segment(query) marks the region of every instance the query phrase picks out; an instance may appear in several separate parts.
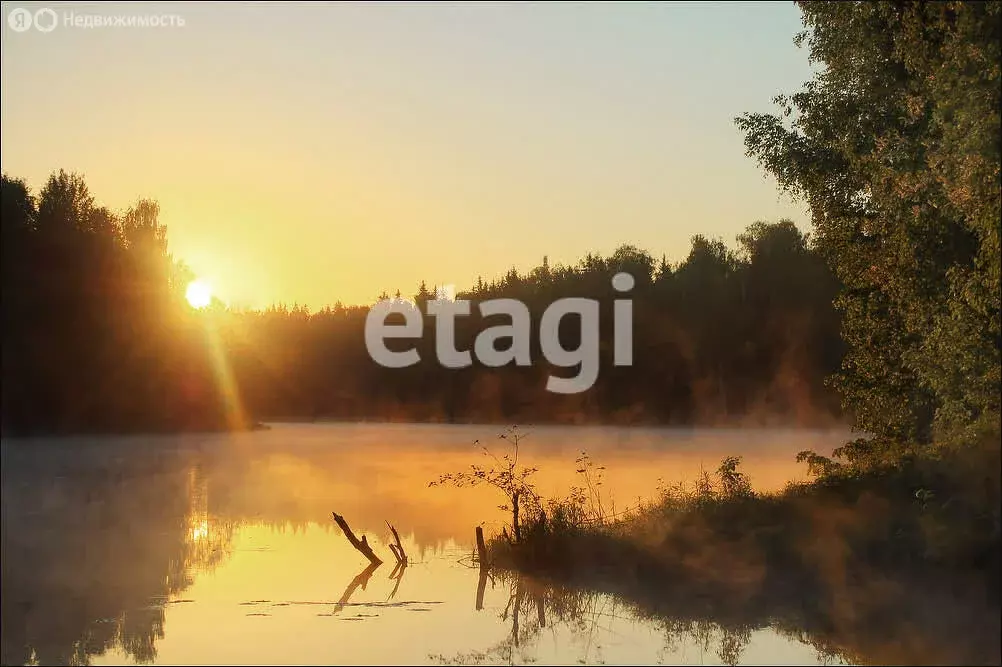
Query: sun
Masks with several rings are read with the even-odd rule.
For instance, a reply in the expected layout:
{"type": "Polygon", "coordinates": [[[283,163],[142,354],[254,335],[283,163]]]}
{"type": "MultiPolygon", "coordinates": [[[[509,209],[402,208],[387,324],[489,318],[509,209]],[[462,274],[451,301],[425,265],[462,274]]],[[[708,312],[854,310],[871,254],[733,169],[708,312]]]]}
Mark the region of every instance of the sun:
{"type": "Polygon", "coordinates": [[[206,283],[200,280],[195,280],[188,284],[186,292],[186,299],[192,307],[199,309],[209,306],[212,300],[212,294],[211,287],[206,283]]]}

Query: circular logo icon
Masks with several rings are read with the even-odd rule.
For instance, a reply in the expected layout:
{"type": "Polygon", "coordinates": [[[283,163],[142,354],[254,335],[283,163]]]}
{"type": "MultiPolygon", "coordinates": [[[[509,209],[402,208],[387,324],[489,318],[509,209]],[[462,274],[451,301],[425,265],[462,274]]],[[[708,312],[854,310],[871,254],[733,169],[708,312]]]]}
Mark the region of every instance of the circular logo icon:
{"type": "Polygon", "coordinates": [[[25,32],[31,28],[33,20],[31,12],[24,8],[15,8],[8,16],[8,23],[12,30],[19,32],[25,32]]]}
{"type": "Polygon", "coordinates": [[[42,8],[37,11],[34,16],[34,23],[37,30],[44,33],[48,33],[54,30],[58,23],[58,17],[55,11],[50,8],[42,8]]]}

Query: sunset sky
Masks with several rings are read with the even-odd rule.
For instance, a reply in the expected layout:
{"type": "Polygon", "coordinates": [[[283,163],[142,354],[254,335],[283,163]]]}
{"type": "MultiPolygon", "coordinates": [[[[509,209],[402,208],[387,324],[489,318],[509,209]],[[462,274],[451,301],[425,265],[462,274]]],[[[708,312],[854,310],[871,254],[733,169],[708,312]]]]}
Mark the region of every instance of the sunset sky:
{"type": "Polygon", "coordinates": [[[573,263],[590,251],[606,254],[628,242],[675,261],[685,257],[692,233],[721,237],[732,246],[735,235],[754,220],[790,217],[806,230],[805,207],[783,198],[745,152],[732,118],[743,112],[769,110],[774,94],[796,90],[810,75],[806,54],[792,44],[801,19],[793,3],[585,4],[138,4],[5,3],[2,50],[2,169],[26,180],[36,192],[52,170],[81,171],[100,203],[121,210],[141,196],[158,199],[172,250],[231,305],[370,303],[383,291],[413,294],[421,280],[463,286],[502,275],[508,268],[529,269],[548,255],[551,263],[573,263]],[[61,25],[49,33],[12,31],[6,18],[17,7],[117,16],[173,14],[184,18],[184,27],[110,27],[87,29],[61,25]]]}

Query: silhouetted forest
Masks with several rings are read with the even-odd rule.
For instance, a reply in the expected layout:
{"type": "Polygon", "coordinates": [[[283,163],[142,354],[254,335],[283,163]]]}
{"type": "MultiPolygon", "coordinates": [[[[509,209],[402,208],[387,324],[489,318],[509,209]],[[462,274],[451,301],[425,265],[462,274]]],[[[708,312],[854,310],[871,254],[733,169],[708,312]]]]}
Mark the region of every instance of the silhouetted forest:
{"type": "Polygon", "coordinates": [[[3,432],[35,431],[58,432],[219,428],[227,416],[213,380],[210,352],[201,320],[184,302],[184,290],[190,275],[168,254],[166,228],[159,223],[157,203],[143,199],[120,215],[96,204],[81,176],[61,171],[52,175],[35,198],[21,180],[2,176],[3,307],[3,432]]]}
{"type": "MultiPolygon", "coordinates": [[[[168,253],[166,229],[159,221],[157,203],[143,200],[120,215],[96,204],[81,176],[59,171],[34,196],[22,180],[3,176],[3,424],[5,432],[60,432],[207,429],[244,426],[252,419],[381,419],[385,420],[664,423],[831,422],[839,408],[823,380],[838,369],[842,354],[838,318],[832,304],[838,285],[809,239],[790,221],[751,224],[731,249],[720,240],[694,235],[688,257],[674,264],[631,246],[622,246],[610,256],[590,255],[573,266],[542,264],[527,273],[510,272],[455,295],[475,302],[507,296],[528,305],[533,321],[532,366],[491,368],[478,364],[462,369],[443,368],[435,356],[435,318],[425,315],[423,337],[394,343],[418,347],[422,362],[404,369],[384,369],[369,358],[363,338],[367,306],[336,305],[317,311],[280,305],[261,311],[231,311],[218,303],[199,312],[183,300],[192,273],[168,253]],[[557,299],[574,296],[600,301],[600,371],[595,387],[579,394],[561,395],[545,390],[548,375],[573,376],[577,370],[550,366],[539,349],[538,326],[543,310],[557,299]],[[615,367],[612,362],[612,300],[612,276],[622,270],[634,276],[637,286],[625,296],[633,299],[634,365],[615,367]]],[[[481,318],[475,306],[472,316],[457,318],[457,349],[471,349],[477,333],[508,318],[481,318]]],[[[562,344],[574,348],[581,322],[566,317],[561,329],[562,344]]],[[[412,299],[424,311],[436,288],[422,284],[412,299]]]]}

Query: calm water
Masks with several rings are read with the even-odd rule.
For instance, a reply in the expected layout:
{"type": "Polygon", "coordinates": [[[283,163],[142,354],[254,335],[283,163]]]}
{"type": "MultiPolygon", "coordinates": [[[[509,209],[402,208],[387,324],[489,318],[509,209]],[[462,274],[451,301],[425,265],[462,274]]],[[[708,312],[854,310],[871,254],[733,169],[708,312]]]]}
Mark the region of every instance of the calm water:
{"type": "MultiPolygon", "coordinates": [[[[482,459],[473,441],[496,443],[497,426],[329,425],[276,425],[271,430],[245,434],[4,441],[3,448],[3,523],[2,656],[4,664],[111,663],[500,663],[838,663],[839,657],[813,647],[811,638],[788,628],[725,628],[712,623],[639,618],[624,601],[598,594],[557,595],[536,581],[488,582],[482,609],[475,609],[478,573],[469,563],[474,527],[482,522],[489,531],[502,525],[497,497],[479,489],[428,488],[429,481],[482,459]],[[358,534],[364,534],[387,563],[372,572],[330,519],[332,510],[344,515],[358,534]],[[386,520],[398,527],[412,563],[401,573],[393,573],[386,520]]],[[[773,489],[805,473],[793,458],[802,448],[829,451],[846,439],[840,432],[570,428],[528,428],[521,459],[538,467],[541,492],[562,495],[576,479],[574,459],[584,448],[606,471],[605,486],[617,511],[652,495],[659,481],[693,479],[702,467],[712,470],[724,454],[739,453],[758,488],[773,489]]]]}

